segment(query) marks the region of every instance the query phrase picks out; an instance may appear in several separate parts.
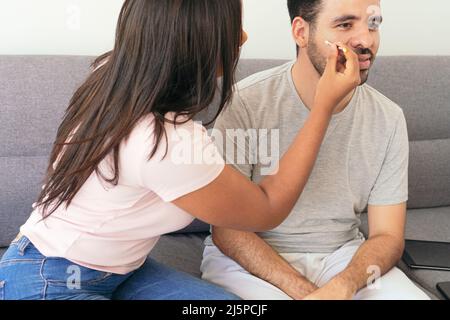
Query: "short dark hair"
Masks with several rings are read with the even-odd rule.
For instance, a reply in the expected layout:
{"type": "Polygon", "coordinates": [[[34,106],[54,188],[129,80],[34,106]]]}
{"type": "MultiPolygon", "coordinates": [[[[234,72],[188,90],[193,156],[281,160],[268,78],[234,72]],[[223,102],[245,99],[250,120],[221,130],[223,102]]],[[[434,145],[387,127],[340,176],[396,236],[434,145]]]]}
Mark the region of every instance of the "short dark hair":
{"type": "MultiPolygon", "coordinates": [[[[316,20],[318,14],[321,8],[322,2],[324,0],[288,0],[287,3],[288,8],[291,20],[291,25],[296,17],[301,17],[313,27],[314,27],[316,20]]],[[[299,54],[300,48],[297,44],[296,49],[297,55],[299,54]]]]}
{"type": "Polygon", "coordinates": [[[291,20],[291,24],[295,18],[299,16],[303,18],[306,22],[314,24],[322,4],[322,0],[288,0],[287,3],[290,16],[291,20]]]}

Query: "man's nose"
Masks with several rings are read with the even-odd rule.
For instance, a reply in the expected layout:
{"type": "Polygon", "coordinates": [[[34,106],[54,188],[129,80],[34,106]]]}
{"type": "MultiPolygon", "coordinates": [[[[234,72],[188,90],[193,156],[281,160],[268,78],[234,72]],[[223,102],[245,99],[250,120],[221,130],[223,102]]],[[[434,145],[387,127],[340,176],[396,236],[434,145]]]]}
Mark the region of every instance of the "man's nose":
{"type": "Polygon", "coordinates": [[[369,29],[365,27],[363,28],[353,35],[349,42],[349,45],[354,48],[370,48],[374,45],[375,39],[375,35],[371,33],[369,29]]]}

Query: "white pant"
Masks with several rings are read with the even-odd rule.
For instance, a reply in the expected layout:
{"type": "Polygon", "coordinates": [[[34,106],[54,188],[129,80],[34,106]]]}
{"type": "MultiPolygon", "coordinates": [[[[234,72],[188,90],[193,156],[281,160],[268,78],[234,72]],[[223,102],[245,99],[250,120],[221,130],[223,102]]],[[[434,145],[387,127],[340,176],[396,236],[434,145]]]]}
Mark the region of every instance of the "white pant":
{"type": "MultiPolygon", "coordinates": [[[[207,246],[204,251],[202,265],[201,263],[202,278],[218,285],[246,300],[290,300],[291,298],[278,288],[267,282],[249,273],[233,260],[222,254],[216,246],[207,246]]],[[[321,287],[345,269],[364,240],[353,240],[331,254],[315,253],[281,253],[280,255],[316,286],[321,287]]],[[[401,271],[395,267],[379,279],[375,286],[363,288],[355,295],[354,300],[431,300],[428,296],[421,290],[401,271]]]]}

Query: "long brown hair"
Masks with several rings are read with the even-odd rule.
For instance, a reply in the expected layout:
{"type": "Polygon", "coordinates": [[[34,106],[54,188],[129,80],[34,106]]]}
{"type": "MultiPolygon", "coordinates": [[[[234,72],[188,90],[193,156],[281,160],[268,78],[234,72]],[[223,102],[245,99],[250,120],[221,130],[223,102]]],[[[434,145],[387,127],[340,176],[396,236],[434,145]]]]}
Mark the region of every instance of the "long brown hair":
{"type": "Polygon", "coordinates": [[[38,198],[36,205],[42,208],[44,218],[48,217],[63,203],[68,207],[77,193],[93,172],[109,183],[117,186],[119,177],[119,148],[122,141],[127,139],[137,122],[149,113],[154,116],[155,147],[149,151],[149,160],[153,157],[161,141],[165,136],[166,113],[175,112],[175,124],[179,116],[187,116],[188,121],[211,104],[217,92],[220,92],[220,106],[214,120],[231,98],[235,71],[238,60],[242,34],[242,15],[241,0],[126,0],[120,13],[113,50],[97,58],[93,64],[94,70],[73,96],[58,131],[51,154],[43,189],[38,198]],[[110,153],[114,160],[114,177],[108,180],[99,170],[98,165],[110,153]],[[222,72],[222,79],[220,89],[216,77],[222,72]]]}

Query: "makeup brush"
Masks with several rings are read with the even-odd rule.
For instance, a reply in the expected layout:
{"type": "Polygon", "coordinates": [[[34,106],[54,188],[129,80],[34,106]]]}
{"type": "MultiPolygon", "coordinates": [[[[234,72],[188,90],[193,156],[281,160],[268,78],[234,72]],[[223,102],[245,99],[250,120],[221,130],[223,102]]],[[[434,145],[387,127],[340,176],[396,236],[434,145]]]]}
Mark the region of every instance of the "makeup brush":
{"type": "MultiPolygon", "coordinates": [[[[345,53],[343,54],[347,53],[348,49],[345,48],[337,45],[338,49],[343,53],[345,53]]],[[[328,46],[332,46],[335,45],[331,42],[327,40],[325,40],[325,44],[330,45],[328,46]]]]}

